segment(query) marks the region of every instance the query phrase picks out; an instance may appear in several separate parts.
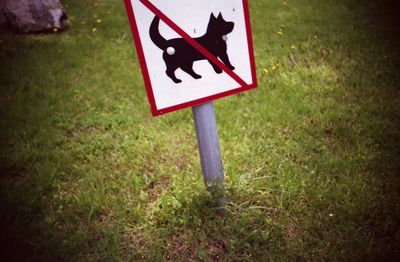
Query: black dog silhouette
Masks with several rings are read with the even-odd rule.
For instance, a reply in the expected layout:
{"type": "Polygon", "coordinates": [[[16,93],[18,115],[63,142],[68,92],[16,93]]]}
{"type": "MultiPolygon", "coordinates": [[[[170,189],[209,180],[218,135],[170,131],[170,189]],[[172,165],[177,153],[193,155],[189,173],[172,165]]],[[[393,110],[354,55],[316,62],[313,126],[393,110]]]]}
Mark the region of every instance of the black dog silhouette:
{"type": "MultiPolygon", "coordinates": [[[[217,74],[222,73],[222,71],[219,67],[209,60],[186,41],[182,38],[176,38],[167,40],[159,33],[159,23],[160,19],[156,16],[151,23],[149,32],[152,42],[163,51],[163,58],[166,64],[166,74],[176,83],[182,82],[180,79],[176,78],[175,73],[176,69],[180,68],[197,80],[202,77],[193,71],[193,66],[194,61],[207,59],[214,69],[217,74]]],[[[211,13],[206,33],[202,36],[194,39],[196,41],[213,55],[221,60],[226,66],[232,70],[236,69],[230,62],[227,53],[226,35],[232,31],[234,27],[234,22],[225,21],[220,12],[217,18],[211,13]]]]}

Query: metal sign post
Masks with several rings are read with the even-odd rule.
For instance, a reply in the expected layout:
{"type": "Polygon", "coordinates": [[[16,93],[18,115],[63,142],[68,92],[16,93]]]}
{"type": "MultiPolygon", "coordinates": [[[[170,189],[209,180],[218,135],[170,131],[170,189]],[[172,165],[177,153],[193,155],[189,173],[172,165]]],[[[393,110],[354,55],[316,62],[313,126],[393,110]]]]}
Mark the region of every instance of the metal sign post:
{"type": "Polygon", "coordinates": [[[207,103],[192,107],[199,149],[204,180],[207,189],[211,194],[216,202],[217,208],[222,209],[226,206],[226,197],[224,176],[221,158],[219,142],[217,131],[215,114],[213,102],[209,102],[207,103]]]}

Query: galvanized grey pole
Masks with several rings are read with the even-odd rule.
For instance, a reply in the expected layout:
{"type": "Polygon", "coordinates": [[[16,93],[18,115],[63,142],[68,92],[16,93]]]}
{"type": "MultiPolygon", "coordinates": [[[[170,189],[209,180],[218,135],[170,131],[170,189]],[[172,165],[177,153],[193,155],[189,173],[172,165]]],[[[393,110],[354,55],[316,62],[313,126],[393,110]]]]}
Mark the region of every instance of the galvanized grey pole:
{"type": "Polygon", "coordinates": [[[222,209],[226,206],[226,197],[224,176],[221,158],[220,149],[217,131],[216,120],[213,102],[209,102],[193,107],[193,113],[199,149],[204,180],[207,189],[212,195],[217,204],[217,208],[222,209]]]}

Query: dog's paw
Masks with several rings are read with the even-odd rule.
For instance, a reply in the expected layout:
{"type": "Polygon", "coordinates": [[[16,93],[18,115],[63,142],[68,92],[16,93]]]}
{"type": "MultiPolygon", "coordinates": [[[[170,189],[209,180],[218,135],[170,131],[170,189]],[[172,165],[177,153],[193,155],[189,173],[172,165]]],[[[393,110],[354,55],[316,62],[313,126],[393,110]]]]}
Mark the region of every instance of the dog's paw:
{"type": "Polygon", "coordinates": [[[228,66],[228,67],[230,70],[234,70],[235,68],[235,67],[231,65],[232,66],[228,66]]]}

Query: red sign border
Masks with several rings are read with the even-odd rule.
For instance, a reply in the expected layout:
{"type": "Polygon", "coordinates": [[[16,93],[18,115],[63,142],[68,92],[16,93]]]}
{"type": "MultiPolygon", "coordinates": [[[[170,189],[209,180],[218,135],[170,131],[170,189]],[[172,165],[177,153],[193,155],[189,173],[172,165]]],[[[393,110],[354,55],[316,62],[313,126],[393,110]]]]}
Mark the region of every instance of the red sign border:
{"type": "Polygon", "coordinates": [[[148,98],[151,108],[152,115],[157,116],[194,106],[214,100],[249,90],[257,87],[257,81],[253,45],[252,40],[250,20],[248,4],[248,0],[242,0],[243,6],[247,37],[248,44],[252,79],[252,83],[245,86],[240,86],[231,90],[198,99],[193,100],[166,108],[158,109],[156,105],[154,95],[146,62],[137,26],[131,1],[129,0],[124,0],[127,13],[131,27],[136,49],[141,67],[142,73],[146,88],[148,98]]]}

